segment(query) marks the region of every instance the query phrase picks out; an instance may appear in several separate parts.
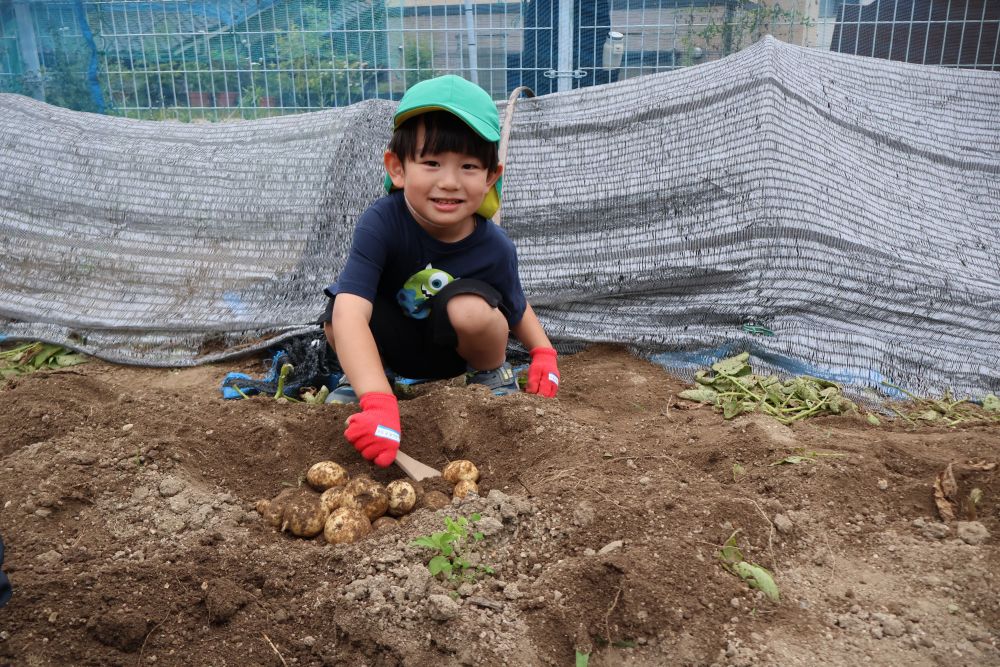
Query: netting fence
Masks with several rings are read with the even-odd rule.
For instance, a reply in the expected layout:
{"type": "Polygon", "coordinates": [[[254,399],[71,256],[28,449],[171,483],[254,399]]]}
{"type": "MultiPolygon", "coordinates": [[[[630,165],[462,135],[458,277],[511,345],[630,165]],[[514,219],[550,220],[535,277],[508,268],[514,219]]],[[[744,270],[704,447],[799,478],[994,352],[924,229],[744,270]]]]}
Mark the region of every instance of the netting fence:
{"type": "Polygon", "coordinates": [[[1000,3],[995,0],[673,0],[526,0],[522,2],[478,2],[459,0],[0,0],[0,92],[20,93],[66,108],[151,119],[250,118],[348,105],[368,98],[397,99],[413,82],[451,72],[479,83],[500,101],[521,84],[540,94],[602,84],[719,59],[770,35],[798,46],[950,67],[1000,70],[1000,3]]]}

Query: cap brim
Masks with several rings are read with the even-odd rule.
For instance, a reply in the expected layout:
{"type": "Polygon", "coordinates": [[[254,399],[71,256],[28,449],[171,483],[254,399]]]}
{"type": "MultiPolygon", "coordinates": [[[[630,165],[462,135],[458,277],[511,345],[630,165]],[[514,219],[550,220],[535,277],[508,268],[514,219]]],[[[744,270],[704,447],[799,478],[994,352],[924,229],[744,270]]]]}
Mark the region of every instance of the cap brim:
{"type": "Polygon", "coordinates": [[[446,111],[460,118],[485,140],[497,143],[500,139],[500,131],[491,123],[460,109],[456,109],[443,105],[429,105],[411,109],[394,117],[394,127],[397,128],[408,119],[427,112],[437,110],[446,111]]]}

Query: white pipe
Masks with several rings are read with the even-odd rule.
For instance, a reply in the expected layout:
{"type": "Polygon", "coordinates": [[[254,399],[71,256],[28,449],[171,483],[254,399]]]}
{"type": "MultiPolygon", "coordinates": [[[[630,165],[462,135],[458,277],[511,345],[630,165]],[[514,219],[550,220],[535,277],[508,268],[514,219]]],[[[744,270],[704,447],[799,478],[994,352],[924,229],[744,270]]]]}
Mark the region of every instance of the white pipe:
{"type": "Polygon", "coordinates": [[[556,69],[559,74],[557,89],[559,93],[571,90],[573,78],[567,74],[573,71],[573,59],[572,55],[573,41],[573,20],[574,0],[559,0],[558,52],[556,69]]]}
{"type": "Polygon", "coordinates": [[[478,58],[474,10],[472,0],[464,0],[464,12],[466,21],[469,76],[471,82],[478,84],[478,58]]]}

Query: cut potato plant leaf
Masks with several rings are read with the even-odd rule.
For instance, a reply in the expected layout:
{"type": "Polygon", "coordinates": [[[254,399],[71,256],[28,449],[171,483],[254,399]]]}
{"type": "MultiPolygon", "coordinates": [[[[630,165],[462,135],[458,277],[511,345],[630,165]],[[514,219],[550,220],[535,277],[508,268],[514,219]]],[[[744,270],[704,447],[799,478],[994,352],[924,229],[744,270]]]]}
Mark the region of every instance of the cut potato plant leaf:
{"type": "Polygon", "coordinates": [[[780,460],[770,464],[770,467],[787,464],[793,465],[804,462],[813,462],[820,457],[841,457],[843,454],[832,452],[824,452],[809,450],[799,449],[799,454],[790,455],[780,460]]]}
{"type": "Polygon", "coordinates": [[[86,356],[72,351],[59,345],[39,342],[33,342],[20,345],[0,352],[0,378],[4,379],[27,374],[45,368],[51,369],[62,368],[84,363],[88,360],[86,356]]]}
{"type": "Polygon", "coordinates": [[[745,352],[738,355],[717,362],[711,366],[711,369],[720,375],[731,376],[736,376],[749,375],[751,371],[750,365],[747,363],[749,359],[749,353],[745,352]]]}
{"type": "Polygon", "coordinates": [[[1000,399],[991,394],[983,398],[981,405],[970,399],[956,399],[948,389],[940,398],[922,398],[899,386],[883,380],[884,385],[900,392],[911,400],[907,404],[888,405],[891,410],[915,427],[925,424],[953,426],[960,424],[979,422],[1000,422],[1000,399]]]}
{"type": "Polygon", "coordinates": [[[958,487],[953,472],[952,464],[950,462],[945,470],[938,473],[934,483],[934,501],[942,520],[949,522],[955,520],[955,505],[954,500],[958,492],[958,487]]]}
{"type": "Polygon", "coordinates": [[[845,397],[836,383],[808,376],[802,376],[783,381],[779,377],[754,375],[749,362],[749,353],[745,352],[712,364],[711,371],[700,370],[695,373],[695,386],[679,393],[679,398],[711,405],[722,412],[725,419],[731,419],[741,414],[758,411],[770,415],[785,425],[813,415],[828,414],[841,414],[855,409],[854,403],[845,397]]]}
{"type": "Polygon", "coordinates": [[[729,537],[719,551],[719,555],[723,568],[742,579],[752,588],[761,591],[770,600],[775,603],[780,603],[780,595],[779,590],[770,572],[761,566],[745,560],[743,555],[737,544],[737,537],[739,529],[729,537]]]}
{"type": "Polygon", "coordinates": [[[780,594],[772,576],[765,568],[745,561],[736,562],[732,567],[732,571],[740,577],[752,588],[762,591],[769,600],[776,603],[780,602],[780,594]]]}

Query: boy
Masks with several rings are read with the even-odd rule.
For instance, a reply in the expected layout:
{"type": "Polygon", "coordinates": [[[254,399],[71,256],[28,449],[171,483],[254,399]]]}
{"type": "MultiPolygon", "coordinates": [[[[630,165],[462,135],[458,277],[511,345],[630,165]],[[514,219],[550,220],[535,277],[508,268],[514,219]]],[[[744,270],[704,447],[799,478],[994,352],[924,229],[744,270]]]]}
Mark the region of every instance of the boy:
{"type": "Polygon", "coordinates": [[[503,166],[498,163],[499,118],[496,106],[485,91],[460,77],[448,75],[418,83],[405,92],[394,117],[394,133],[384,156],[387,196],[378,200],[359,217],[349,258],[337,281],[325,289],[331,300],[323,328],[345,373],[345,379],[331,394],[331,402],[360,402],[361,411],[349,417],[345,436],[365,458],[384,468],[394,462],[401,438],[399,409],[384,368],[408,377],[439,379],[466,373],[467,383],[487,385],[496,396],[518,392],[517,381],[504,354],[511,331],[532,354],[526,391],[552,397],[557,393],[559,378],[555,351],[525,297],[518,277],[516,251],[508,237],[489,220],[498,208],[503,166]]]}

